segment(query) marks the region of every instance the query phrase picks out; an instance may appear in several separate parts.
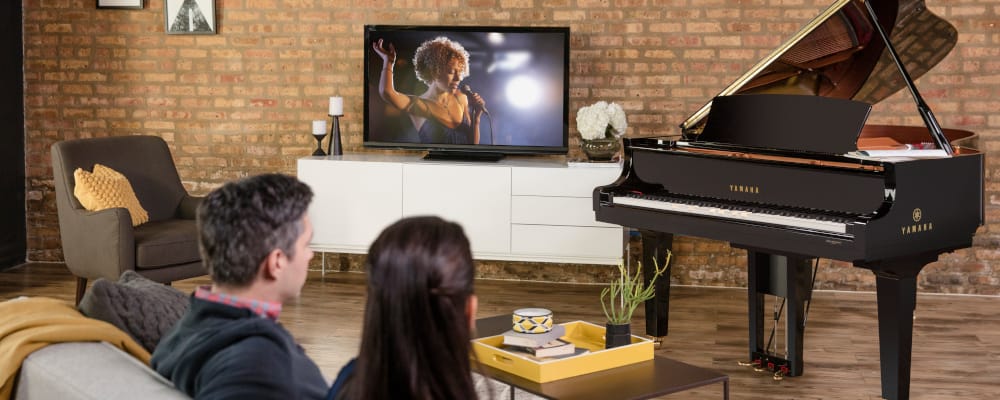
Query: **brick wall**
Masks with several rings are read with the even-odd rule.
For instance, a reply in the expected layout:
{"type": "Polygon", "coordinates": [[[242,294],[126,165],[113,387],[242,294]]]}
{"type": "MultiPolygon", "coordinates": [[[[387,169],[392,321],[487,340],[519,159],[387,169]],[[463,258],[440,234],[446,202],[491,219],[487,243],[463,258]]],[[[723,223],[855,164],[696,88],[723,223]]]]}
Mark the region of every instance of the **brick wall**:
{"type": "MultiPolygon", "coordinates": [[[[73,138],[141,134],[161,135],[169,142],[186,188],[200,195],[228,180],[267,171],[294,173],[296,158],[310,154],[315,145],[310,133],[310,120],[325,118],[328,95],[345,97],[344,151],[361,152],[363,24],[421,24],[568,25],[572,28],[571,89],[572,111],[598,100],[618,101],[628,112],[630,138],[676,133],[676,125],[827,5],[823,0],[216,0],[218,34],[204,36],[164,35],[164,0],[147,0],[143,10],[96,10],[94,0],[24,0],[27,193],[29,260],[61,261],[48,149],[56,141],[73,138]]],[[[989,153],[1000,150],[1000,55],[999,4],[994,0],[928,0],[930,9],[953,24],[960,33],[958,44],[945,60],[916,82],[944,125],[979,132],[979,147],[989,153]]],[[[921,275],[922,291],[1000,295],[998,163],[988,154],[986,169],[986,224],[976,236],[974,248],[944,255],[921,275]]],[[[677,241],[674,279],[683,284],[744,286],[745,253],[718,242],[686,239],[677,241]]],[[[488,263],[482,269],[487,276],[585,280],[605,275],[607,267],[565,266],[533,274],[534,266],[488,263]]],[[[824,261],[820,270],[820,288],[873,290],[872,274],[841,263],[824,261]]],[[[908,96],[899,93],[875,106],[871,122],[916,125],[921,123],[908,96]]],[[[580,158],[578,138],[571,118],[571,158],[580,158]]]]}

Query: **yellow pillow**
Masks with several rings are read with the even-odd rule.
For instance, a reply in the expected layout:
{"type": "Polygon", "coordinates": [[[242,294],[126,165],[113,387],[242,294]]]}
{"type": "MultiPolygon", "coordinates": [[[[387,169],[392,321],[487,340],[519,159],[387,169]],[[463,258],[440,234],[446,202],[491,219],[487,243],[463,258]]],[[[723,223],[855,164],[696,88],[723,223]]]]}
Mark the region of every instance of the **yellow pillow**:
{"type": "Polygon", "coordinates": [[[86,210],[95,211],[121,207],[127,209],[130,213],[132,225],[137,226],[149,220],[148,214],[140,204],[127,178],[119,172],[100,164],[95,164],[92,173],[79,168],[74,171],[75,186],[74,194],[86,210]]]}

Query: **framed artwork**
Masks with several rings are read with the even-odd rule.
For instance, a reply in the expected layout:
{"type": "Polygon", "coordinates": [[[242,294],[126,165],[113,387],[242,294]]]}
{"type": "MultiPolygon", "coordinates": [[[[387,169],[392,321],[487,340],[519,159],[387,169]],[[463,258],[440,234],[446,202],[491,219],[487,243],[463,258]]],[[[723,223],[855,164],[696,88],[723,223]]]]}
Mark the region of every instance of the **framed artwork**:
{"type": "Polygon", "coordinates": [[[215,0],[165,0],[165,30],[167,34],[216,34],[215,0]]]}
{"type": "Polygon", "coordinates": [[[118,9],[143,9],[143,0],[96,0],[97,8],[118,9]]]}

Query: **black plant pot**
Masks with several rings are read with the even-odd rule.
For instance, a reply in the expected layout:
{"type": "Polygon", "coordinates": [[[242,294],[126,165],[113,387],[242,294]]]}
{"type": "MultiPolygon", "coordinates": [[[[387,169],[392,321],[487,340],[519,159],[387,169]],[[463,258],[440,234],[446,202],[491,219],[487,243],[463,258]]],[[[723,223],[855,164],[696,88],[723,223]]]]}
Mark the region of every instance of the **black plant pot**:
{"type": "Polygon", "coordinates": [[[605,343],[607,349],[631,344],[630,324],[615,324],[607,323],[606,326],[605,343]]]}

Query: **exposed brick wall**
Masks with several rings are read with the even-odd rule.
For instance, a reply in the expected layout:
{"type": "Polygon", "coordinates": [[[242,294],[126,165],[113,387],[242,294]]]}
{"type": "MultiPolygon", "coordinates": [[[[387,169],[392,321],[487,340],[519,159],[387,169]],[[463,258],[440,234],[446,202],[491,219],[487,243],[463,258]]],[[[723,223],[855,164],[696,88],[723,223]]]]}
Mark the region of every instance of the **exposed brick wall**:
{"type": "MultiPolygon", "coordinates": [[[[624,104],[630,124],[628,136],[635,137],[676,133],[676,125],[827,5],[827,0],[359,0],[217,0],[218,34],[204,36],[164,35],[164,0],[147,0],[143,10],[96,10],[94,0],[24,0],[26,135],[29,259],[39,261],[61,260],[48,149],[56,141],[70,138],[142,134],[162,135],[171,146],[184,184],[192,192],[202,194],[226,180],[267,171],[294,173],[296,158],[311,154],[310,120],[325,118],[328,95],[345,97],[344,144],[346,152],[361,152],[362,70],[363,24],[423,24],[568,25],[572,28],[571,89],[572,110],[601,99],[624,104]]],[[[998,6],[995,0],[929,0],[929,8],[958,28],[959,42],[947,58],[917,83],[944,126],[979,132],[979,147],[990,153],[1000,150],[1000,38],[998,6]]],[[[977,235],[975,248],[945,255],[922,274],[921,290],[1000,295],[1000,223],[998,161],[990,154],[986,160],[986,225],[977,235]]],[[[745,253],[717,242],[681,238],[674,247],[677,252],[674,280],[684,284],[744,286],[745,253]]],[[[542,278],[556,276],[574,280],[601,279],[605,267],[569,266],[532,275],[525,266],[488,263],[482,270],[489,276],[542,278]]],[[[824,288],[873,290],[872,274],[843,264],[823,261],[819,285],[824,288]]],[[[874,107],[871,122],[920,125],[909,97],[899,93],[874,107]]],[[[580,158],[578,135],[572,126],[570,158],[580,158]]]]}

